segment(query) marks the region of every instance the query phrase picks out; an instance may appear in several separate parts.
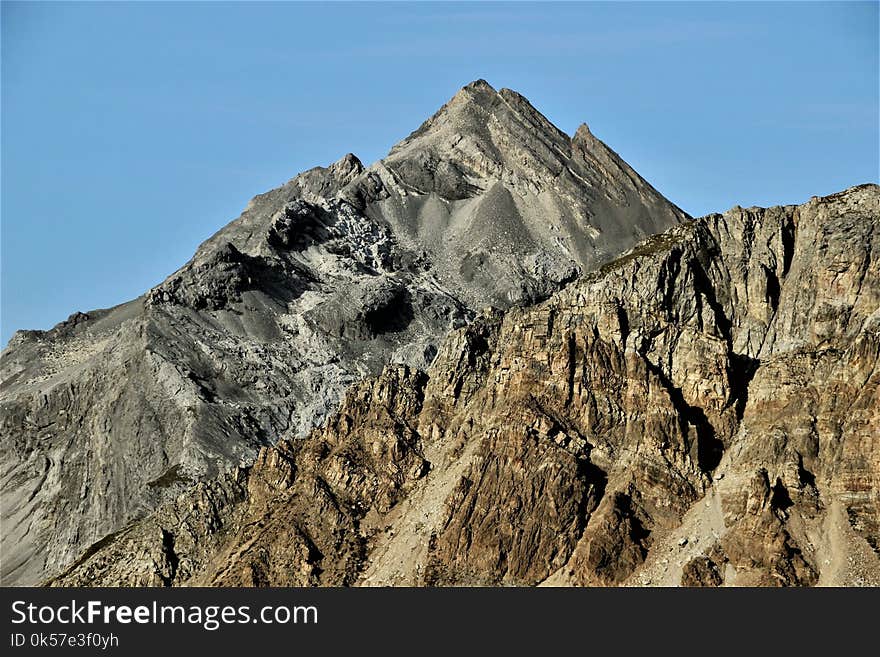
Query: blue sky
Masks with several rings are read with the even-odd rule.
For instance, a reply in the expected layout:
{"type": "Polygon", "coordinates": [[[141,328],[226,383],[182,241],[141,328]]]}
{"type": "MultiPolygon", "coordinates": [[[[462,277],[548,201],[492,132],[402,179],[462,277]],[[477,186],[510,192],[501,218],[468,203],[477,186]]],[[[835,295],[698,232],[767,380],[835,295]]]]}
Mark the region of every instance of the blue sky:
{"type": "Polygon", "coordinates": [[[250,198],[317,164],[328,164],[351,150],[367,164],[381,157],[466,83],[477,78],[521,92],[569,135],[583,121],[666,196],[695,216],[739,205],[795,203],[878,178],[878,3],[819,3],[408,4],[2,3],[2,344],[19,328],[48,328],[75,311],[111,306],[139,295],[184,263],[200,242],[239,214],[250,198]]]}

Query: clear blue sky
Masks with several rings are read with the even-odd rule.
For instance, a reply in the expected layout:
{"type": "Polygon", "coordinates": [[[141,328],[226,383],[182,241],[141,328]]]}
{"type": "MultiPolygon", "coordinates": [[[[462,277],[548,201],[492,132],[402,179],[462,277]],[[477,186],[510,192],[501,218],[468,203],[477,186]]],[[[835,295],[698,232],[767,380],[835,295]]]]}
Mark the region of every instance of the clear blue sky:
{"type": "Polygon", "coordinates": [[[762,3],[517,5],[495,4],[20,4],[2,4],[2,344],[19,328],[48,328],[75,311],[111,306],[139,295],[185,262],[201,241],[236,216],[251,197],[314,165],[327,164],[351,150],[367,164],[379,158],[466,83],[477,78],[518,90],[569,135],[583,121],[669,198],[695,216],[737,205],[795,203],[878,178],[878,4],[762,3]]]}

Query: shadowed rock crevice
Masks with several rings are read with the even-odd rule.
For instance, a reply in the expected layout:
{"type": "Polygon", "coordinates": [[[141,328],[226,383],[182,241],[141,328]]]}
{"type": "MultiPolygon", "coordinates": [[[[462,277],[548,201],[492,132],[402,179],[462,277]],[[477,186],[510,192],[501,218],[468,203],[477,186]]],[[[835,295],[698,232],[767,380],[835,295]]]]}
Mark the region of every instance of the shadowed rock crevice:
{"type": "Polygon", "coordinates": [[[779,477],[771,489],[770,505],[772,509],[784,515],[794,504],[787,489],[779,477]]]}
{"type": "Polygon", "coordinates": [[[762,264],[761,266],[766,279],[766,284],[765,301],[770,307],[772,312],[776,312],[779,304],[780,288],[780,283],[775,271],[762,264]]]}
{"type": "Polygon", "coordinates": [[[714,286],[702,265],[697,259],[693,258],[688,261],[687,266],[694,282],[694,287],[698,294],[697,299],[698,303],[705,299],[713,313],[714,319],[721,335],[732,349],[732,323],[722,305],[717,298],[714,286]]]}
{"type": "Polygon", "coordinates": [[[798,457],[798,479],[803,486],[815,488],[816,486],[816,478],[814,474],[805,468],[803,456],[799,452],[798,457]]]}
{"type": "Polygon", "coordinates": [[[689,452],[693,460],[704,474],[710,474],[720,463],[724,450],[724,442],[717,437],[716,431],[702,408],[688,404],[685,399],[680,388],[674,386],[672,382],[661,368],[651,363],[645,354],[640,352],[646,367],[660,382],[677,412],[677,417],[683,436],[687,437],[692,435],[696,438],[689,445],[689,452]]]}
{"type": "Polygon", "coordinates": [[[760,366],[760,360],[741,354],[729,353],[728,377],[730,386],[729,403],[732,403],[735,410],[736,418],[738,422],[742,420],[748,401],[749,386],[760,366]]]}
{"type": "Polygon", "coordinates": [[[404,331],[409,325],[415,316],[410,293],[404,287],[394,290],[385,298],[365,312],[364,319],[372,334],[379,335],[386,333],[404,331]]]}
{"type": "Polygon", "coordinates": [[[781,235],[781,239],[783,250],[783,264],[782,277],[788,276],[794,257],[794,251],[796,239],[796,227],[794,217],[787,217],[782,224],[781,235]]]}
{"type": "MultiPolygon", "coordinates": [[[[727,404],[735,409],[737,421],[741,420],[748,400],[749,385],[761,362],[745,354],[736,353],[734,349],[733,323],[717,298],[715,287],[699,260],[691,259],[688,264],[697,294],[697,306],[699,315],[703,298],[712,311],[715,323],[727,347],[727,357],[726,370],[730,388],[730,392],[727,404]]],[[[774,297],[766,299],[775,313],[778,306],[778,280],[774,297]]],[[[709,248],[709,254],[718,247],[713,246],[709,248]]],[[[766,273],[770,271],[762,264],[762,270],[766,273]]],[[[715,457],[709,456],[710,462],[715,457]]]]}
{"type": "Polygon", "coordinates": [[[196,310],[222,310],[242,301],[242,293],[252,290],[260,290],[278,302],[287,303],[296,299],[316,282],[308,270],[295,264],[242,253],[231,243],[227,243],[224,247],[207,259],[187,265],[188,269],[169,279],[150,292],[147,298],[147,304],[177,304],[196,310]]]}
{"type": "Polygon", "coordinates": [[[335,214],[319,206],[297,199],[286,205],[277,213],[273,217],[267,233],[267,242],[276,249],[285,250],[302,250],[313,244],[319,244],[329,241],[334,235],[333,227],[337,224],[338,218],[335,214]]]}
{"type": "Polygon", "coordinates": [[[161,539],[163,563],[160,566],[158,573],[163,582],[164,586],[171,586],[175,583],[175,579],[179,563],[179,559],[174,550],[174,536],[171,532],[161,529],[161,539]]]}

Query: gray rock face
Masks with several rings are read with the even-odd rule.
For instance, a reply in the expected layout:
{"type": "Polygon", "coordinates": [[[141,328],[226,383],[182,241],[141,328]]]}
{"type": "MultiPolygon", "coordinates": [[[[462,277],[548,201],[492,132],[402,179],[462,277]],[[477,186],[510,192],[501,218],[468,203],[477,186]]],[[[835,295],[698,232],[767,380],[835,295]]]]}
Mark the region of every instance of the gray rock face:
{"type": "Polygon", "coordinates": [[[388,157],[365,171],[340,194],[372,217],[390,224],[403,243],[429,252],[440,280],[476,306],[491,304],[502,307],[545,297],[561,282],[610,259],[638,241],[687,218],[582,125],[571,139],[557,129],[520,95],[506,88],[498,92],[482,80],[465,87],[415,132],[392,149],[388,157]]]}
{"type": "Polygon", "coordinates": [[[350,153],[329,167],[308,170],[281,187],[253,199],[242,215],[200,246],[192,260],[144,296],[111,309],[76,314],[50,331],[20,331],[0,357],[0,451],[3,523],[1,583],[30,585],[60,572],[110,536],[197,483],[253,459],[261,447],[301,436],[336,409],[351,383],[379,373],[389,361],[424,369],[433,359],[442,335],[469,322],[486,303],[503,307],[544,298],[582,272],[607,261],[645,237],[688,218],[654,190],[583,126],[570,140],[517,94],[479,81],[468,86],[380,162],[366,168],[350,153]]]}

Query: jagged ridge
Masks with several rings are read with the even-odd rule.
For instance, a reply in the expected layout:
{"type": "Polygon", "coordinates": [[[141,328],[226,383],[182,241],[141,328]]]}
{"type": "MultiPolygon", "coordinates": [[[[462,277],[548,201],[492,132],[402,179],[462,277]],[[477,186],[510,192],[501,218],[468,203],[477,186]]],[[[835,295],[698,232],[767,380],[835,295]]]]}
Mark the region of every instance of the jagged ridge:
{"type": "Polygon", "coordinates": [[[880,584],[878,480],[880,471],[880,268],[873,256],[880,241],[880,186],[864,185],[796,207],[738,208],[672,229],[533,307],[490,312],[448,336],[426,374],[400,364],[350,390],[339,413],[306,439],[263,449],[255,465],[227,476],[242,494],[217,500],[219,484],[200,487],[109,542],[53,584],[369,585],[380,584],[624,584],[753,585],[880,584]],[[183,525],[176,509],[196,509],[183,525]],[[166,557],[169,533],[174,537],[174,559],[166,557]]]}
{"type": "Polygon", "coordinates": [[[345,390],[354,382],[379,373],[388,361],[425,369],[447,331],[466,324],[487,302],[502,307],[541,300],[578,275],[633,246],[638,239],[687,218],[601,144],[581,131],[570,140],[517,94],[478,82],[464,88],[416,134],[395,147],[386,159],[366,168],[351,153],[329,167],[312,169],[252,201],[242,215],[204,243],[190,262],[142,297],[112,309],[76,314],[49,332],[19,332],[0,358],[0,458],[4,525],[0,579],[6,584],[31,584],[69,568],[93,544],[118,531],[189,488],[237,464],[250,465],[261,447],[304,434],[336,410],[345,390]]]}

